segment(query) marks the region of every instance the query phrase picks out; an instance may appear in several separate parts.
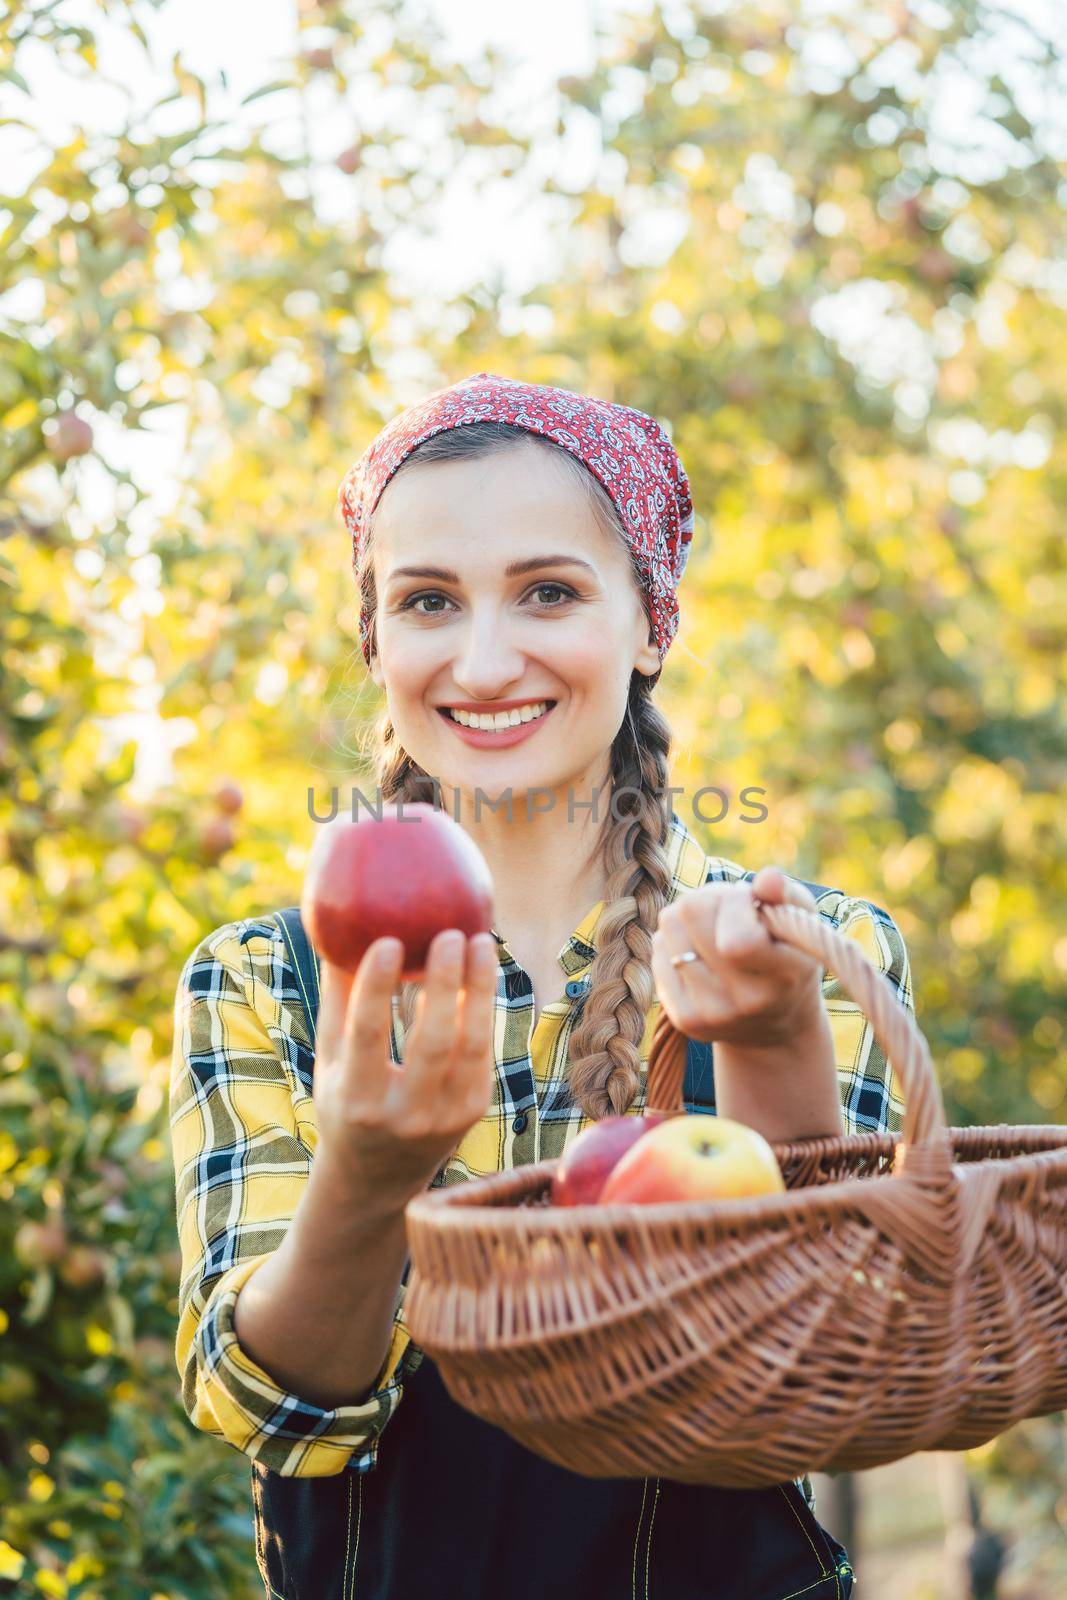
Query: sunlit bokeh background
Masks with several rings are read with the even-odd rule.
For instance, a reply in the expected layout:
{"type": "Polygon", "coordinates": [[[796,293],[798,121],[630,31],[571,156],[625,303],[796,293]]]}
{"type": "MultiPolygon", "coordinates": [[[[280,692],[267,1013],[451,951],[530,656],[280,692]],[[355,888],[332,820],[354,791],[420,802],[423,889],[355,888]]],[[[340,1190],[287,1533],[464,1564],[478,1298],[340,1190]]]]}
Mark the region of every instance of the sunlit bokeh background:
{"type": "MultiPolygon", "coordinates": [[[[675,731],[673,783],[766,789],[767,820],[754,829],[736,801],[715,826],[678,807],[710,849],[755,869],[767,860],[888,907],[908,940],[918,1009],[953,1123],[1067,1121],[1065,808],[1067,96],[1061,4],[968,0],[679,0],[675,5],[541,0],[535,10],[466,3],[245,0],[91,4],[10,5],[0,35],[0,1592],[100,1600],[249,1600],[263,1591],[253,1558],[247,1459],[194,1431],[180,1408],[173,1355],[178,1262],[166,1115],[172,1002],[181,961],[212,926],[296,901],[312,832],[307,797],[362,778],[362,740],[379,704],[358,650],[348,545],[334,505],[338,479],[386,420],[425,391],[483,369],[596,393],[653,413],[669,428],[692,480],[698,524],[660,699],[675,731]]],[[[820,1515],[851,1543],[865,1600],[1050,1599],[1067,1591],[1067,1435],[1057,1417],[1023,1424],[966,1456],[925,1455],[843,1482],[818,1479],[820,1515]]]]}

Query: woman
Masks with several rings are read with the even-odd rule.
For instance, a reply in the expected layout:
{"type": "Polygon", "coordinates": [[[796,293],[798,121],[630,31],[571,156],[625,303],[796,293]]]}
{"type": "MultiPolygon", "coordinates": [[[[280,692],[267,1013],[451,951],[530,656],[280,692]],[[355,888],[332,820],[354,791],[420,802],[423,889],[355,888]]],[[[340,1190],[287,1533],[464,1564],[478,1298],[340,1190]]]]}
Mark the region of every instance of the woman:
{"type": "Polygon", "coordinates": [[[697,1102],[779,1139],[901,1127],[902,1106],[869,1025],[813,959],[768,938],[753,901],[803,904],[857,937],[910,1006],[908,959],[896,924],[872,903],[707,855],[669,802],[669,728],[651,696],[679,618],[675,594],[693,533],[688,479],[664,431],[646,414],[565,391],[481,374],[431,395],[390,422],[347,476],[340,492],[361,598],[360,645],[388,706],[373,757],[384,799],[444,799],[487,857],[495,883],[493,935],[439,934],[422,985],[400,985],[397,941],[378,939],[353,978],[323,963],[317,1033],[275,919],[245,919],[214,930],[188,958],[178,987],[171,1111],[182,1271],[176,1356],[187,1415],[250,1457],[259,1567],[268,1593],[292,1600],[523,1599],[537,1595],[658,1596],[662,1600],[828,1600],[853,1588],[847,1555],[815,1519],[809,1481],[731,1492],[653,1479],[591,1480],[552,1466],[454,1404],[404,1326],[405,1202],[432,1183],[455,1182],[558,1154],[591,1119],[644,1107],[644,1072],[659,1003],[690,1037],[714,1042],[714,1091],[697,1102]],[[479,709],[516,726],[477,730],[479,709]]]}

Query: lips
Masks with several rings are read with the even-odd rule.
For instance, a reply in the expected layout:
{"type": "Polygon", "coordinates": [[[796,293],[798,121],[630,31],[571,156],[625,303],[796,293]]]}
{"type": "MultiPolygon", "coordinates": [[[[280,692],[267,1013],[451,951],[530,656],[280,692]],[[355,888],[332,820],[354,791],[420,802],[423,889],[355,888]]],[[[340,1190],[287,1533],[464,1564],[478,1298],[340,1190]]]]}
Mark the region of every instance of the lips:
{"type": "Polygon", "coordinates": [[[495,729],[478,728],[458,722],[450,715],[447,707],[437,707],[438,712],[459,739],[473,748],[494,749],[504,749],[519,743],[532,736],[549,717],[557,704],[553,702],[547,702],[547,709],[539,715],[530,719],[495,729]]]}

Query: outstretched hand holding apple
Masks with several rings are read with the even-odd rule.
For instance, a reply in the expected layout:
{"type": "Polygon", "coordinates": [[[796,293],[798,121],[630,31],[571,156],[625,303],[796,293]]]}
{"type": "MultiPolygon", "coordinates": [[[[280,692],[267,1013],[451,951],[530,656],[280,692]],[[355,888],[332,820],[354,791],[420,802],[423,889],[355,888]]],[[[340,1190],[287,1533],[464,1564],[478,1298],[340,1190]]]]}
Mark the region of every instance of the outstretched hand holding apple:
{"type": "Polygon", "coordinates": [[[498,958],[492,934],[480,933],[469,939],[455,929],[443,931],[433,940],[413,1026],[407,1035],[402,1066],[391,1061],[392,997],[401,974],[401,944],[395,937],[380,938],[365,953],[355,976],[323,958],[320,970],[321,993],[313,1091],[319,1138],[317,1156],[329,1169],[339,1189],[384,1213],[400,1208],[426,1185],[491,1103],[493,1068],[492,1032],[498,958]]]}
{"type": "Polygon", "coordinates": [[[752,882],[707,885],[684,894],[662,909],[652,940],[652,968],[658,997],[674,1026],[694,1040],[762,1048],[785,1045],[808,1029],[821,1007],[821,966],[813,957],[773,938],[756,912],[756,899],[772,904],[790,903],[815,912],[816,903],[808,888],[787,878],[779,867],[762,868],[752,882]],[[687,950],[694,950],[701,959],[676,968],[670,958],[687,950]]]}
{"type": "Polygon", "coordinates": [[[492,881],[482,853],[454,821],[425,803],[383,808],[383,816],[327,824],[313,845],[302,897],[302,920],[322,962],[313,1095],[319,1131],[317,1160],[328,1167],[340,1191],[382,1214],[399,1209],[421,1190],[491,1103],[494,1065],[493,1023],[499,961],[491,924],[492,881]],[[392,1062],[390,1044],[393,992],[403,979],[424,980],[401,1064],[392,1062]]]}

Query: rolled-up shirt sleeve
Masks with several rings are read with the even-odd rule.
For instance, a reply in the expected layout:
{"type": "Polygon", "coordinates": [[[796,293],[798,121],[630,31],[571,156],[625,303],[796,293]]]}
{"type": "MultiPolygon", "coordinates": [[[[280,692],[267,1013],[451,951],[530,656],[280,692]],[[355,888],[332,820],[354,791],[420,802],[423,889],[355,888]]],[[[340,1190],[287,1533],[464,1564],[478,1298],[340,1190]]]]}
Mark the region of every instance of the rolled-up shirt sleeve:
{"type": "Polygon", "coordinates": [[[377,1379],[365,1401],[326,1409],[278,1385],[241,1347],[234,1328],[234,1307],[241,1287],[281,1244],[308,1181],[314,1152],[302,1136],[294,1103],[295,1075],[270,1034],[303,1026],[252,973],[241,937],[244,925],[234,922],[211,933],[185,962],[176,992],[169,1111],[181,1262],[175,1354],[184,1411],[194,1425],[283,1476],[330,1476],[350,1466],[363,1471],[374,1469],[380,1437],[401,1399],[404,1372],[419,1358],[403,1319],[404,1285],[399,1292],[389,1349],[377,1379]]]}

